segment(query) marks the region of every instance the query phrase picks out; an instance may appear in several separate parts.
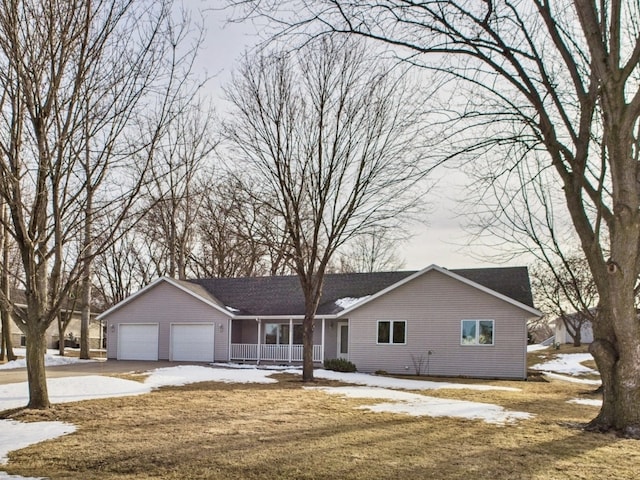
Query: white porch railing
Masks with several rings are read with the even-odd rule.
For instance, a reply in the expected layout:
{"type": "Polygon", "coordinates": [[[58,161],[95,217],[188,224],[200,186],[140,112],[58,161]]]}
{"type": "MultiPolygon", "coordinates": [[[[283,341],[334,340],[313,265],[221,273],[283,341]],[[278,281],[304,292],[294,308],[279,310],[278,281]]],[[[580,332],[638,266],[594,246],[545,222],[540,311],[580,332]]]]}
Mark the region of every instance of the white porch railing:
{"type": "MultiPolygon", "coordinates": [[[[231,344],[231,360],[256,361],[260,360],[271,361],[302,362],[303,356],[303,345],[290,345],[286,344],[282,345],[264,344],[260,345],[256,344],[231,344]]],[[[313,345],[313,362],[322,362],[322,345],[313,345]]]]}

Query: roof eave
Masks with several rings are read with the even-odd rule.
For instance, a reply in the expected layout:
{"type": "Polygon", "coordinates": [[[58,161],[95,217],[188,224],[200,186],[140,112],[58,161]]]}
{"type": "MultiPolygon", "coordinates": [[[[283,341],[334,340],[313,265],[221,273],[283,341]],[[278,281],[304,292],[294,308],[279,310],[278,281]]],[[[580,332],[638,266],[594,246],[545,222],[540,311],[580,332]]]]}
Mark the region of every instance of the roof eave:
{"type": "Polygon", "coordinates": [[[235,317],[232,313],[198,294],[186,288],[171,278],[162,276],[140,290],[110,308],[98,316],[97,319],[101,320],[145,293],[160,283],[164,281],[177,288],[183,292],[186,293],[230,317],[235,317]]]}
{"type": "Polygon", "coordinates": [[[452,278],[502,300],[508,303],[526,311],[532,314],[533,318],[538,318],[544,315],[536,309],[511,298],[498,292],[452,272],[435,264],[431,264],[425,268],[412,274],[376,293],[364,299],[337,313],[336,315],[341,317],[360,307],[421,276],[430,271],[437,271],[452,278]]]}
{"type": "MultiPolygon", "coordinates": [[[[231,320],[281,320],[285,319],[300,320],[304,320],[305,315],[290,315],[286,314],[276,315],[263,315],[259,314],[251,315],[244,314],[240,315],[234,315],[231,320]]],[[[316,314],[313,318],[320,319],[337,319],[342,312],[338,312],[338,314],[316,314]]]]}

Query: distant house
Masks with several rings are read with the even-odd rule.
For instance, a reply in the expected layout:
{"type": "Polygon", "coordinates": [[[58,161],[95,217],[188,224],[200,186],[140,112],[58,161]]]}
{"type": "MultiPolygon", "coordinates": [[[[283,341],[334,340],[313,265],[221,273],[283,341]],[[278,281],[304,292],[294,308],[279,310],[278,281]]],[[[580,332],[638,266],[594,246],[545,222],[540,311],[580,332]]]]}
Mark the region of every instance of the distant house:
{"type": "MultiPolygon", "coordinates": [[[[69,302],[62,311],[62,315],[72,315],[65,333],[65,346],[70,347],[79,347],[81,322],[81,313],[74,302],[69,302]]],[[[96,309],[91,311],[89,333],[89,345],[90,349],[101,349],[105,347],[106,340],[103,326],[97,318],[102,309],[96,309]]],[[[59,344],[59,335],[57,322],[55,320],[46,331],[45,338],[47,348],[52,349],[57,349],[59,344]]],[[[25,336],[14,321],[11,330],[12,343],[14,347],[25,346],[25,336]]],[[[24,291],[19,289],[14,289],[11,293],[11,299],[17,307],[26,308],[26,300],[24,291]]]]}
{"type": "MultiPolygon", "coordinates": [[[[574,339],[566,327],[565,322],[559,317],[553,321],[555,328],[555,343],[561,344],[574,343],[574,339]]],[[[581,331],[580,340],[582,344],[589,344],[593,342],[593,330],[591,321],[585,318],[582,323],[580,333],[581,331]]],[[[572,317],[576,317],[581,314],[576,312],[570,315],[572,317]]],[[[577,325],[578,322],[571,322],[577,325]]]]}
{"type": "MultiPolygon", "coordinates": [[[[419,271],[404,271],[373,273],[327,275],[315,322],[313,358],[318,365],[327,359],[340,357],[348,359],[364,372],[414,373],[419,364],[422,372],[430,375],[517,378],[526,378],[527,321],[542,314],[533,307],[527,267],[449,270],[433,265],[419,271]]],[[[107,355],[110,359],[191,361],[208,362],[293,363],[302,361],[302,320],[304,316],[304,303],[298,279],[294,276],[200,279],[183,281],[162,277],[99,316],[107,327],[107,355]]]]}

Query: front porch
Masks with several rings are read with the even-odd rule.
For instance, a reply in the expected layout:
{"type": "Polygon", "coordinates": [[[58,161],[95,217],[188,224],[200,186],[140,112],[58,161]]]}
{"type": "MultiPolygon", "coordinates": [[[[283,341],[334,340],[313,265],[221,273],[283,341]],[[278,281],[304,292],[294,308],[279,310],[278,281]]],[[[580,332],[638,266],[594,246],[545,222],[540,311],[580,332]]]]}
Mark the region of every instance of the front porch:
{"type": "MultiPolygon", "coordinates": [[[[303,346],[289,344],[281,345],[232,343],[230,350],[230,360],[235,361],[254,361],[258,363],[262,361],[281,362],[293,363],[296,362],[302,362],[303,358],[303,346]]],[[[323,363],[323,345],[313,345],[313,359],[314,363],[323,363]]]]}
{"type": "MultiPolygon", "coordinates": [[[[231,323],[229,361],[244,362],[301,363],[303,359],[302,330],[302,320],[286,319],[234,319],[231,323]]],[[[314,329],[313,363],[323,363],[327,353],[331,355],[334,349],[330,347],[327,349],[327,338],[331,343],[335,343],[335,326],[333,321],[329,322],[323,318],[315,320],[314,329]]]]}

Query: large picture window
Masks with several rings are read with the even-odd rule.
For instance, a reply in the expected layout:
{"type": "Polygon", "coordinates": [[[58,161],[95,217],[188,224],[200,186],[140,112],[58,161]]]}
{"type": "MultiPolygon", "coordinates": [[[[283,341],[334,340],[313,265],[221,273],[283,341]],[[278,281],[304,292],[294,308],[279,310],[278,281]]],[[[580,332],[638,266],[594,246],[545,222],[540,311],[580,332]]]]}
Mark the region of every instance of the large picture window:
{"type": "MultiPolygon", "coordinates": [[[[265,325],[265,344],[276,344],[280,345],[289,344],[289,338],[290,324],[278,324],[270,323],[265,325]]],[[[303,324],[293,324],[293,345],[303,345],[303,324]]]]}
{"type": "Polygon", "coordinates": [[[406,321],[402,320],[396,320],[394,321],[378,321],[377,342],[379,344],[406,344],[406,321]]]}
{"type": "Polygon", "coordinates": [[[463,320],[461,330],[461,345],[494,345],[494,320],[463,320]]]}

